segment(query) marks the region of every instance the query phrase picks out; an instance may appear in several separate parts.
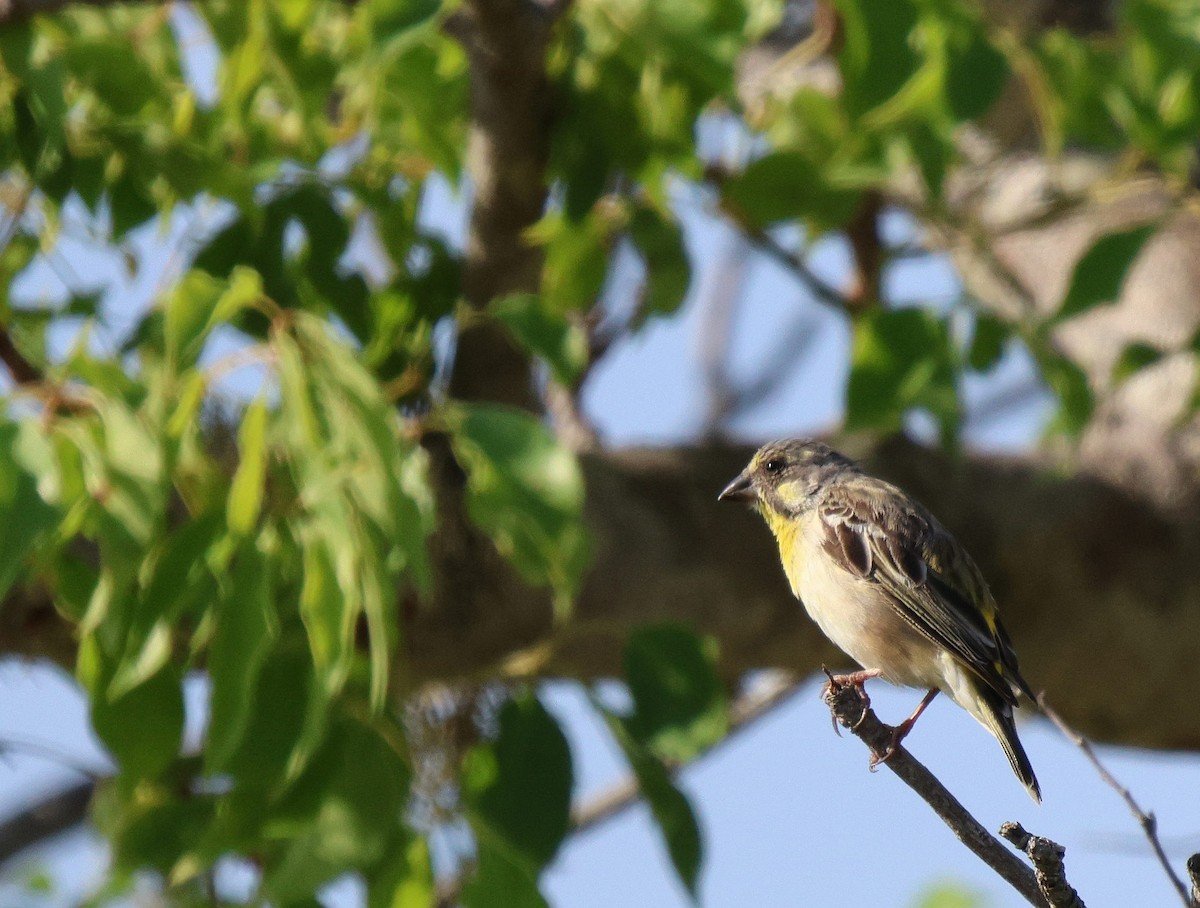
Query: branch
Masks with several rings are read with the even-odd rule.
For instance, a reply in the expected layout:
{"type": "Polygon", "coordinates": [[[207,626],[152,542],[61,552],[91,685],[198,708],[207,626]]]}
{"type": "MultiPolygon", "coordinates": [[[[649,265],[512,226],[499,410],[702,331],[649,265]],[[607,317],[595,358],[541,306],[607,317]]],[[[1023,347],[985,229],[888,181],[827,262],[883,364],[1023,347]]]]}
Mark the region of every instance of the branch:
{"type": "MultiPolygon", "coordinates": [[[[545,7],[529,0],[474,0],[464,4],[446,23],[447,30],[462,42],[469,60],[471,125],[467,153],[467,167],[473,191],[463,282],[464,295],[471,306],[480,310],[497,297],[517,292],[536,292],[540,286],[543,257],[541,248],[526,241],[525,231],[541,217],[547,199],[546,174],[552,121],[551,88],[544,64],[552,28],[562,9],[545,7]]],[[[539,407],[530,382],[530,358],[501,326],[489,320],[477,320],[460,331],[450,383],[451,397],[505,403],[533,410],[539,407]]]]}
{"type": "Polygon", "coordinates": [[[1086,908],[1082,899],[1066,879],[1064,863],[1065,848],[1049,839],[1030,834],[1018,823],[1009,821],[1001,825],[999,834],[1028,856],[1035,868],[1035,875],[1040,892],[1052,908],[1086,908]]]}
{"type": "Polygon", "coordinates": [[[26,385],[39,383],[44,379],[41,371],[26,358],[15,345],[7,326],[0,326],[0,360],[8,370],[14,381],[17,385],[26,385]]]}
{"type": "Polygon", "coordinates": [[[1189,876],[1191,884],[1191,897],[1190,908],[1200,908],[1200,853],[1192,855],[1188,860],[1186,866],[1189,876]]]}
{"type": "MultiPolygon", "coordinates": [[[[697,756],[689,765],[712,755],[747,727],[794,695],[800,686],[800,680],[785,673],[775,673],[770,678],[738,698],[731,707],[728,732],[722,739],[697,756]]],[[[592,800],[579,806],[572,811],[572,832],[579,832],[610,819],[638,801],[641,793],[635,778],[629,777],[616,784],[592,800]]],[[[676,772],[685,767],[675,767],[676,772]]]]}
{"type": "Polygon", "coordinates": [[[1063,733],[1066,738],[1078,747],[1092,764],[1103,781],[1117,792],[1137,820],[1148,840],[1154,853],[1171,883],[1178,893],[1185,908],[1192,908],[1192,901],[1183,882],[1173,870],[1157,834],[1157,822],[1154,815],[1141,809],[1128,789],[1119,783],[1100,761],[1087,739],[1077,732],[1061,718],[1057,712],[1048,705],[1044,694],[1039,694],[1038,704],[1043,713],[1063,733]]]}
{"type": "MultiPolygon", "coordinates": [[[[1006,881],[1032,905],[1043,908],[1046,904],[1034,873],[1017,859],[969,813],[929,770],[902,747],[898,745],[886,759],[885,765],[924,800],[946,824],[958,839],[1006,881]]],[[[868,698],[859,686],[835,684],[831,679],[825,690],[824,698],[838,722],[868,746],[875,758],[883,760],[892,744],[893,729],[881,722],[870,708],[868,698]]]]}
{"type": "Polygon", "coordinates": [[[0,823],[0,867],[22,851],[39,844],[78,825],[86,820],[89,806],[96,784],[96,779],[87,779],[51,795],[0,823]]]}

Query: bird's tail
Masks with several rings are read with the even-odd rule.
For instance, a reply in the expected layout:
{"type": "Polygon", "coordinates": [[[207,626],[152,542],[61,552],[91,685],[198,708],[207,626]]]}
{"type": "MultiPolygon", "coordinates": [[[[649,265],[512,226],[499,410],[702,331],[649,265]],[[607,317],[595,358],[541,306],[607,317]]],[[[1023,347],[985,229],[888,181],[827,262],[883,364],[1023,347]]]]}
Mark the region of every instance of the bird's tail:
{"type": "Polygon", "coordinates": [[[1028,757],[1018,737],[1011,705],[1003,701],[990,690],[978,698],[980,708],[976,713],[978,718],[1000,743],[1015,774],[1023,784],[1036,803],[1041,803],[1040,787],[1028,757]]]}

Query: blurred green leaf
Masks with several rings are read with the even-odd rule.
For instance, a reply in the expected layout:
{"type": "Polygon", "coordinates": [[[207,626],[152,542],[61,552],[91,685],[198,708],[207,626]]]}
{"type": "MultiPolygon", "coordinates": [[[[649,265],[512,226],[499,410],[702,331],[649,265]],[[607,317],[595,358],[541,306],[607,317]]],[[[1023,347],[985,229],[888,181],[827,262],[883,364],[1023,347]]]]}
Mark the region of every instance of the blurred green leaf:
{"type": "Polygon", "coordinates": [[[627,728],[635,738],[662,759],[681,763],[689,760],[721,739],[728,729],[727,699],[716,669],[713,641],[703,641],[687,627],[676,624],[659,624],[639,628],[631,636],[624,655],[624,672],[634,703],[634,713],[627,721],[627,728]]]}
{"type": "Polygon", "coordinates": [[[1066,296],[1052,321],[1056,323],[1089,310],[1098,305],[1117,301],[1128,271],[1148,240],[1157,230],[1157,224],[1150,224],[1123,231],[1106,234],[1098,239],[1076,264],[1066,296]]]}
{"type": "Polygon", "coordinates": [[[230,488],[226,513],[226,517],[229,528],[234,534],[247,535],[253,530],[258,519],[262,504],[268,451],[266,442],[267,408],[264,398],[260,395],[245,411],[238,434],[238,446],[239,460],[230,488]]]}
{"type": "Polygon", "coordinates": [[[1010,72],[1006,57],[991,43],[982,24],[974,22],[962,34],[963,40],[950,42],[945,79],[947,102],[952,115],[958,121],[974,120],[984,116],[998,100],[1008,81],[1010,72]]]}
{"type": "Polygon", "coordinates": [[[181,679],[176,667],[168,665],[147,680],[110,702],[103,686],[90,688],[92,725],[100,739],[116,759],[123,776],[135,779],[155,777],[177,757],[183,732],[184,710],[181,679]]]}
{"type": "Polygon", "coordinates": [[[1076,363],[1059,356],[1049,355],[1040,359],[1043,376],[1059,400],[1059,409],[1051,429],[1074,435],[1080,434],[1087,425],[1094,411],[1095,401],[1086,374],[1076,363]]]}
{"type": "Polygon", "coordinates": [[[319,886],[350,869],[370,867],[380,860],[403,820],[403,811],[407,799],[410,773],[406,764],[373,729],[347,719],[331,731],[328,744],[336,767],[329,777],[329,786],[307,828],[288,848],[281,861],[269,871],[263,886],[272,899],[285,904],[298,898],[313,895],[319,886]]]}
{"type": "Polygon", "coordinates": [[[478,844],[477,865],[475,873],[466,886],[463,893],[463,904],[468,908],[550,908],[538,889],[536,872],[527,862],[504,847],[503,843],[495,842],[485,835],[478,844]]]}
{"type": "Polygon", "coordinates": [[[694,900],[698,897],[699,874],[703,856],[703,846],[699,825],[690,804],[684,794],[675,786],[662,762],[637,740],[620,717],[600,708],[610,729],[626,756],[663,838],[676,873],[694,900]]]}
{"type": "Polygon", "coordinates": [[[961,415],[950,339],[946,323],[932,312],[916,307],[894,310],[872,310],[862,314],[855,322],[851,361],[851,372],[847,386],[846,430],[873,429],[883,431],[899,431],[905,411],[915,407],[927,408],[939,421],[945,434],[955,430],[961,415]]]}
{"type": "Polygon", "coordinates": [[[855,211],[860,194],[858,190],[833,185],[827,172],[820,169],[802,153],[794,151],[775,151],[755,160],[740,174],[730,179],[724,187],[726,195],[753,225],[763,227],[782,221],[803,219],[822,231],[843,225],[855,211]]]}
{"type": "Polygon", "coordinates": [[[588,341],[584,329],[561,313],[546,306],[538,296],[531,294],[517,294],[494,301],[489,307],[489,312],[502,323],[526,349],[545,360],[556,380],[565,387],[573,387],[586,366],[588,357],[588,341]]]}
{"type": "Polygon", "coordinates": [[[367,908],[427,908],[436,901],[436,888],[428,841],[425,837],[406,831],[387,849],[382,863],[368,877],[368,891],[367,908]]]}
{"type": "Polygon", "coordinates": [[[914,901],[914,908],[979,908],[986,903],[979,894],[956,884],[943,884],[934,887],[914,901]]]}
{"type": "Polygon", "coordinates": [[[468,506],[473,521],[491,536],[499,548],[530,582],[548,584],[556,593],[560,613],[566,609],[579,588],[588,559],[588,544],[581,520],[584,492],[581,470],[573,454],[557,442],[544,424],[525,412],[498,406],[461,404],[449,414],[454,452],[468,473],[468,506]]]}
{"type": "Polygon", "coordinates": [[[536,872],[553,858],[569,828],[573,775],[570,750],[559,725],[532,693],[525,693],[508,701],[500,711],[499,733],[495,742],[476,746],[467,757],[463,771],[463,781],[473,823],[502,840],[536,872]]]}
{"type": "Polygon", "coordinates": [[[968,354],[968,362],[973,371],[986,372],[993,368],[999,360],[1003,352],[1005,344],[1013,332],[1005,323],[985,313],[976,313],[971,343],[968,354]]]}
{"type": "Polygon", "coordinates": [[[872,0],[837,0],[836,6],[841,16],[842,40],[838,56],[846,107],[852,116],[860,116],[893,97],[917,71],[921,61],[912,46],[910,34],[917,24],[917,5],[910,2],[893,2],[879,3],[872,0]]]}
{"type": "Polygon", "coordinates": [[[223,770],[248,732],[259,672],[278,631],[278,620],[275,609],[273,579],[268,558],[251,542],[243,545],[236,556],[232,575],[219,601],[216,627],[210,647],[207,666],[211,683],[210,710],[204,759],[209,772],[218,772],[223,770]]]}
{"type": "Polygon", "coordinates": [[[38,540],[38,535],[55,523],[56,510],[45,502],[38,491],[38,473],[48,476],[53,468],[52,453],[46,441],[40,437],[37,428],[33,423],[26,422],[21,424],[0,423],[0,514],[20,515],[19,519],[0,520],[0,597],[4,596],[18,576],[25,558],[38,540]]]}
{"type": "Polygon", "coordinates": [[[1164,355],[1163,351],[1156,347],[1143,343],[1132,343],[1125,347],[1113,368],[1112,375],[1113,384],[1121,384],[1138,372],[1160,361],[1164,355]]]}
{"type": "Polygon", "coordinates": [[[690,285],[691,273],[679,224],[662,216],[652,208],[643,206],[636,209],[630,221],[629,230],[633,242],[644,258],[646,270],[646,284],[642,317],[650,315],[668,315],[676,311],[682,303],[690,285]]]}

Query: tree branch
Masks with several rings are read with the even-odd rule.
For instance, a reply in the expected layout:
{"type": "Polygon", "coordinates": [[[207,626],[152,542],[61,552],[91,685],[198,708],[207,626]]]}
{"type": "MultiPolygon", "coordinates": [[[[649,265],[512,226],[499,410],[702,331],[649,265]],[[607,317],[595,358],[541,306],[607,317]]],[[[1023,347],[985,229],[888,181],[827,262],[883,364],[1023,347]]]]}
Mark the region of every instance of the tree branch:
{"type": "Polygon", "coordinates": [[[7,326],[0,326],[0,360],[7,369],[17,385],[35,384],[43,380],[42,372],[28,360],[15,345],[7,326]]]}
{"type": "MultiPolygon", "coordinates": [[[[777,673],[754,689],[740,696],[731,707],[728,732],[722,739],[691,761],[689,766],[715,753],[746,728],[794,695],[800,685],[799,679],[785,673],[777,673]]],[[[572,812],[572,831],[578,832],[603,822],[617,815],[640,799],[641,792],[636,780],[629,776],[590,801],[577,806],[572,812]]],[[[675,767],[676,772],[685,767],[675,767]]]]}
{"type": "Polygon", "coordinates": [[[0,823],[0,867],[22,851],[39,844],[72,828],[85,821],[96,783],[96,779],[87,779],[55,793],[30,806],[0,823]]]}
{"type": "MultiPolygon", "coordinates": [[[[543,257],[541,248],[526,241],[524,232],[541,217],[546,201],[546,173],[552,119],[550,86],[544,65],[553,23],[562,10],[544,7],[530,0],[470,0],[447,23],[447,28],[464,46],[470,63],[471,125],[466,161],[474,196],[466,246],[464,294],[471,307],[481,309],[495,298],[517,292],[536,292],[540,285],[543,257]]],[[[460,331],[449,391],[454,398],[505,403],[529,409],[539,408],[530,382],[530,357],[499,324],[479,319],[460,331]]]]}
{"type": "Polygon", "coordinates": [[[1114,777],[1101,762],[1086,738],[1074,730],[1047,702],[1044,694],[1039,694],[1038,704],[1043,713],[1063,733],[1065,737],[1079,748],[1094,767],[1102,780],[1117,792],[1139,823],[1156,857],[1172,885],[1178,893],[1185,908],[1191,908],[1191,900],[1184,883],[1174,871],[1157,834],[1157,822],[1154,815],[1141,809],[1129,790],[1114,777]]]}
{"type": "MultiPolygon", "coordinates": [[[[968,812],[929,770],[901,746],[896,746],[884,764],[927,803],[946,824],[957,838],[1007,882],[1032,905],[1045,908],[1046,904],[1033,872],[1018,860],[968,812]]],[[[869,700],[860,686],[836,684],[832,679],[825,689],[824,698],[838,722],[866,744],[876,759],[883,759],[891,747],[893,729],[879,720],[869,705],[869,700]]]]}
{"type": "Polygon", "coordinates": [[[1189,876],[1191,884],[1191,908],[1200,908],[1200,853],[1192,855],[1188,860],[1186,866],[1189,876]]]}
{"type": "Polygon", "coordinates": [[[1040,891],[1051,908],[1086,908],[1083,901],[1067,880],[1064,865],[1065,848],[1049,839],[1030,834],[1018,823],[1009,821],[1001,825],[999,833],[1019,850],[1026,854],[1034,865],[1036,880],[1040,891]]]}

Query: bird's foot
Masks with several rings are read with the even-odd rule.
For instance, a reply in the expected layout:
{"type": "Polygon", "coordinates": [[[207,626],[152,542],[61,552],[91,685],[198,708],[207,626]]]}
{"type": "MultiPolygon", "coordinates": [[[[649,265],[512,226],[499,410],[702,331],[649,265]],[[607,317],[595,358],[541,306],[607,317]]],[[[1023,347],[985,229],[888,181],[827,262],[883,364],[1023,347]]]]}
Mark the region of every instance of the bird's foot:
{"type": "Polygon", "coordinates": [[[873,772],[877,770],[878,766],[888,761],[898,750],[902,741],[911,731],[917,720],[939,692],[939,688],[931,688],[911,715],[902,722],[893,728],[889,743],[882,754],[873,752],[869,760],[869,769],[873,772]]]}
{"type": "MultiPolygon", "coordinates": [[[[826,666],[822,665],[822,670],[826,675],[828,679],[823,688],[822,698],[827,702],[839,691],[847,687],[853,687],[857,692],[861,700],[862,711],[855,725],[864,719],[870,706],[870,698],[865,689],[865,681],[877,677],[881,674],[881,670],[864,670],[856,672],[837,674],[831,673],[826,666]]],[[[831,715],[831,720],[835,733],[840,735],[836,716],[831,715]]]]}

